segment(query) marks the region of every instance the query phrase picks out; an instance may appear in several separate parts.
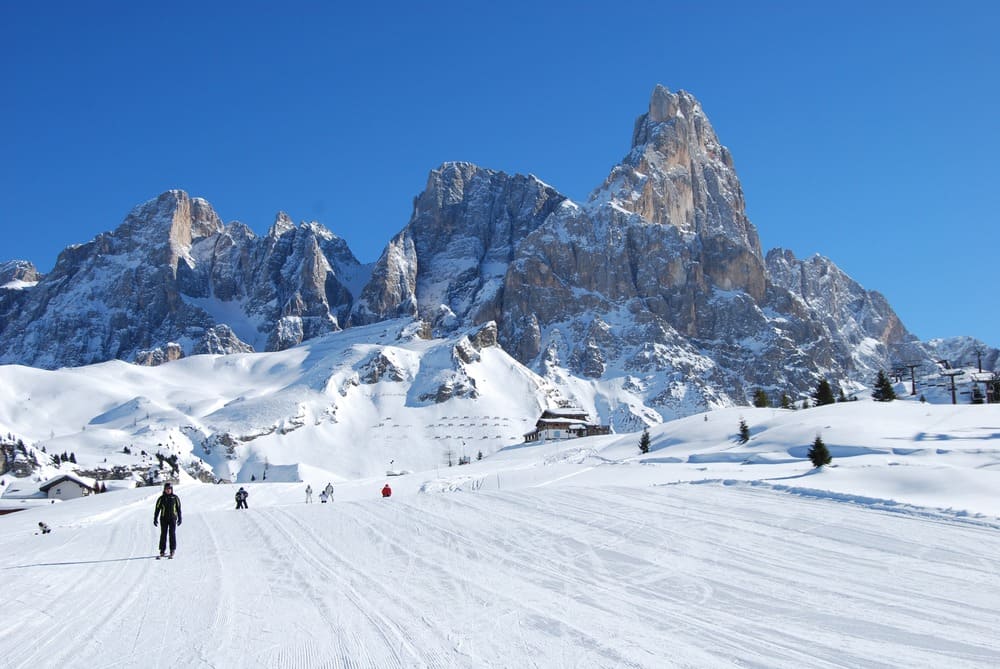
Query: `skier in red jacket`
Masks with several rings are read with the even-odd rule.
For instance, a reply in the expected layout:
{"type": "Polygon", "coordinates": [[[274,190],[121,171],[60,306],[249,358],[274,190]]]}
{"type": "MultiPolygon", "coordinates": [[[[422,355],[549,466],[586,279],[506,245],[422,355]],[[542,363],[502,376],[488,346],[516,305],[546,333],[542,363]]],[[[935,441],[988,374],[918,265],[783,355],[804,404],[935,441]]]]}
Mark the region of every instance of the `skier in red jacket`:
{"type": "Polygon", "coordinates": [[[386,483],[381,492],[382,496],[382,497],[386,498],[391,496],[392,492],[390,487],[388,483],[386,483]]]}

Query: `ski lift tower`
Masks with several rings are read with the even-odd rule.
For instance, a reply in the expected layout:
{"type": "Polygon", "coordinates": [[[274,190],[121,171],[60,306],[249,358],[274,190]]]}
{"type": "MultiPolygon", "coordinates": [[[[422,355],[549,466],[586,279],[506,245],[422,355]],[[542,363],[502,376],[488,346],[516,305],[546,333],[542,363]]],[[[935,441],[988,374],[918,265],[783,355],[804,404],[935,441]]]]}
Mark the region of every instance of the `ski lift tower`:
{"type": "Polygon", "coordinates": [[[942,376],[949,377],[950,379],[950,386],[952,401],[952,405],[957,404],[955,380],[956,376],[964,375],[966,371],[959,369],[945,369],[940,372],[942,376]]]}
{"type": "Polygon", "coordinates": [[[913,361],[909,361],[902,364],[903,367],[909,369],[911,384],[911,395],[916,395],[915,369],[920,366],[920,362],[913,361]]]}

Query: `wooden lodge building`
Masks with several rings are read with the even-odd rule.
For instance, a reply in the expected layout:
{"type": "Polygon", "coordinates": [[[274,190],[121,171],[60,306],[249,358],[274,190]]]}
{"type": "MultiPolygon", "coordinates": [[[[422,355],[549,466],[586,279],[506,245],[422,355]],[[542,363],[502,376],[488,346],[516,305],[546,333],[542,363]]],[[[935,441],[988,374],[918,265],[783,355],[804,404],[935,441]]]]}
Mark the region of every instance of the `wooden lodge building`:
{"type": "Polygon", "coordinates": [[[546,409],[536,423],[535,429],[524,435],[526,443],[553,440],[564,440],[597,435],[605,435],[610,433],[610,426],[591,423],[586,412],[577,408],[565,408],[561,409],[546,409]]]}

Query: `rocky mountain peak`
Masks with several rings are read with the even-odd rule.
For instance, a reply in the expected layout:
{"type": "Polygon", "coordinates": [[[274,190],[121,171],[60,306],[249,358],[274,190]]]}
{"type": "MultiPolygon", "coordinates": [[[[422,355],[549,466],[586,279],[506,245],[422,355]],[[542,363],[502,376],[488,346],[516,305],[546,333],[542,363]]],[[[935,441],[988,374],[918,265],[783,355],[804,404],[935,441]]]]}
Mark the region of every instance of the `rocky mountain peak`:
{"type": "Polygon", "coordinates": [[[630,152],[591,197],[591,203],[606,204],[636,214],[649,223],[673,226],[686,235],[695,235],[704,239],[725,238],[731,243],[749,249],[760,264],[763,260],[758,235],[746,216],[744,197],[729,151],[720,143],[698,100],[685,91],[674,93],[659,85],[654,88],[647,111],[636,119],[630,152]]]}
{"type": "Polygon", "coordinates": [[[210,204],[202,198],[192,198],[184,191],[175,189],[166,192],[134,208],[112,235],[122,247],[122,251],[144,250],[152,252],[151,259],[157,264],[168,264],[175,272],[178,261],[182,258],[193,264],[190,254],[192,242],[213,235],[223,230],[223,223],[210,204]]]}
{"type": "Polygon", "coordinates": [[[18,285],[33,283],[39,281],[42,277],[33,263],[23,260],[13,260],[0,263],[0,287],[17,282],[18,285]]]}
{"type": "Polygon", "coordinates": [[[494,319],[501,302],[504,276],[519,244],[545,221],[567,198],[533,176],[512,175],[462,162],[449,162],[430,172],[425,190],[414,200],[414,210],[409,223],[389,244],[373,270],[374,280],[365,289],[353,315],[355,324],[399,316],[421,316],[441,328],[450,328],[462,322],[480,323],[494,319]]]}
{"type": "Polygon", "coordinates": [[[673,93],[667,88],[658,84],[654,89],[651,95],[647,113],[640,116],[637,120],[633,136],[632,147],[647,143],[649,139],[649,131],[662,124],[681,119],[694,119],[698,117],[704,118],[700,103],[690,94],[683,90],[673,93]]]}
{"type": "Polygon", "coordinates": [[[288,214],[283,211],[279,211],[276,215],[275,220],[268,232],[268,237],[276,238],[295,229],[295,224],[288,214]]]}

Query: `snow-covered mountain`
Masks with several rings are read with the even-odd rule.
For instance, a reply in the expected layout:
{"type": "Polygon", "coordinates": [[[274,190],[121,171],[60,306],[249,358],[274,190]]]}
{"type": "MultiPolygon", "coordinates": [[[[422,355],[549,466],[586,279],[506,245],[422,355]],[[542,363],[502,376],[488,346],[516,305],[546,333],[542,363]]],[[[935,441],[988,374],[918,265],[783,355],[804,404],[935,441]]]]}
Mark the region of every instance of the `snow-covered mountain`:
{"type": "Polygon", "coordinates": [[[83,365],[117,358],[151,365],[190,354],[284,349],[306,339],[338,330],[350,311],[353,291],[366,282],[367,269],[356,260],[343,241],[318,224],[295,225],[281,213],[265,238],[260,238],[240,222],[224,225],[209,203],[180,191],[170,191],[134,209],[116,230],[62,251],[51,273],[36,277],[34,285],[23,284],[0,288],[0,306],[5,316],[0,329],[0,362],[24,364],[45,368],[83,365]]]}
{"type": "Polygon", "coordinates": [[[157,364],[195,354],[278,351],[328,333],[398,318],[420,320],[428,333],[447,339],[494,322],[499,346],[574,403],[593,402],[595,416],[622,431],[711,408],[746,404],[757,389],[795,397],[810,393],[822,376],[849,393],[871,383],[876,371],[904,363],[933,367],[939,355],[914,339],[882,296],[862,287],[822,256],[801,260],[778,248],[764,255],[755,229],[748,219],[734,163],[693,95],[655,87],[647,110],[635,123],[630,151],[585,203],[576,203],[532,176],[510,175],[465,163],[448,163],[432,172],[409,221],[373,265],[359,264],[343,240],[316,222],[297,226],[282,213],[263,239],[238,222],[225,225],[207,201],[173,190],[134,209],[116,230],[64,251],[52,272],[42,277],[24,262],[3,264],[0,285],[0,361],[50,369],[113,360],[157,364]]]}

